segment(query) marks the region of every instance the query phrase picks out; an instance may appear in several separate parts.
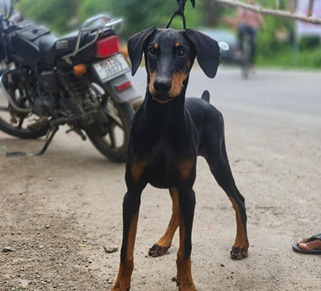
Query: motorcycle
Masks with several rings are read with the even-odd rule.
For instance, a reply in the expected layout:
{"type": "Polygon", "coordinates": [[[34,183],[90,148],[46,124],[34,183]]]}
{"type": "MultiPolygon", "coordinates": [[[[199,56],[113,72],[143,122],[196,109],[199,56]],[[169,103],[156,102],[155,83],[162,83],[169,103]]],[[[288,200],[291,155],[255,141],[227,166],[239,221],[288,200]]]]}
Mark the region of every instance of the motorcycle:
{"type": "Polygon", "coordinates": [[[29,21],[16,22],[12,21],[13,9],[12,0],[2,0],[2,13],[0,17],[0,62],[6,66],[0,78],[0,83],[3,93],[0,97],[0,130],[15,137],[26,139],[34,139],[47,135],[46,143],[39,153],[44,153],[61,125],[68,125],[70,131],[76,132],[85,140],[87,136],[95,147],[106,157],[115,162],[125,161],[131,125],[134,113],[132,102],[140,97],[125,74],[130,71],[130,66],[119,48],[119,41],[114,28],[121,23],[122,19],[110,19],[104,23],[108,15],[97,15],[84,22],[79,30],[62,37],[58,38],[47,28],[29,21]]]}

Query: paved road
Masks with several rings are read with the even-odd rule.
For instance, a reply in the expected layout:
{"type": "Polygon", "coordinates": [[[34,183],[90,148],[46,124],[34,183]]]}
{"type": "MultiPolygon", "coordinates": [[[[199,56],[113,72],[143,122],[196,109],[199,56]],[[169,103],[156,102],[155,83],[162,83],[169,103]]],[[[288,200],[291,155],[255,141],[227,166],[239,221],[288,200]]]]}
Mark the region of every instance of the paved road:
{"type": "MultiPolygon", "coordinates": [[[[191,74],[188,91],[188,96],[200,96],[203,89],[208,89],[211,93],[211,102],[219,107],[232,109],[241,112],[247,111],[251,112],[255,111],[259,114],[285,114],[304,119],[309,118],[316,118],[315,122],[320,122],[321,114],[321,94],[320,90],[321,72],[314,72],[279,70],[260,70],[256,72],[247,80],[242,80],[239,68],[229,67],[221,67],[219,70],[215,79],[209,79],[196,68],[191,74]]],[[[137,76],[132,77],[139,91],[144,91],[145,77],[144,70],[139,70],[137,76]]]]}

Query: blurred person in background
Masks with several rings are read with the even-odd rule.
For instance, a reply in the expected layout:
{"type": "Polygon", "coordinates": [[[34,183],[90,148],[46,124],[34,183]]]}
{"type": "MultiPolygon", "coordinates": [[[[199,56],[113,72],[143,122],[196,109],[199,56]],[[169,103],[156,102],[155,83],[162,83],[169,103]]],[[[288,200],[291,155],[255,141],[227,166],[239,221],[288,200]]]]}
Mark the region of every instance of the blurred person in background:
{"type": "MultiPolygon", "coordinates": [[[[231,26],[236,27],[239,41],[240,45],[240,49],[242,52],[242,40],[245,34],[248,34],[250,38],[251,51],[251,55],[250,57],[252,65],[253,66],[255,62],[256,46],[256,41],[258,30],[264,26],[264,20],[262,14],[252,10],[241,7],[239,7],[237,13],[236,17],[232,18],[227,18],[226,23],[231,26]]],[[[247,0],[247,4],[251,5],[256,6],[255,0],[247,0]]]]}

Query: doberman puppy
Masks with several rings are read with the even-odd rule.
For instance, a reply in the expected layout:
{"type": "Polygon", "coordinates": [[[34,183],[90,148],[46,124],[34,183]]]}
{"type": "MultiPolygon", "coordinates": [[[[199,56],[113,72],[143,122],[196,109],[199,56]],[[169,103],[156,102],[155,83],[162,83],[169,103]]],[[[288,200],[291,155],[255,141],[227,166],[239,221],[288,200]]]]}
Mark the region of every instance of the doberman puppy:
{"type": "Polygon", "coordinates": [[[193,188],[196,175],[196,165],[197,155],[201,155],[206,159],[211,171],[219,185],[223,188],[232,203],[236,213],[237,230],[235,242],[231,251],[231,258],[240,259],[247,257],[249,244],[247,239],[246,220],[247,220],[244,199],[236,187],[229,164],[225,146],[223,120],[221,113],[213,106],[208,103],[209,95],[206,90],[201,98],[184,98],[191,68],[196,57],[201,68],[208,77],[215,77],[220,58],[218,42],[195,30],[189,29],[181,31],[169,29],[158,29],[151,27],[134,35],[129,39],[128,46],[129,55],[132,65],[132,75],[136,73],[144,52],[148,83],[145,99],[135,115],[132,127],[127,157],[125,178],[127,189],[123,202],[123,236],[119,271],[118,276],[112,290],[118,290],[125,291],[130,289],[131,276],[134,266],[133,254],[139,213],[141,194],[147,183],[158,188],[169,188],[173,206],[173,213],[168,227],[165,233],[157,243],[148,251],[151,256],[163,255],[170,247],[175,231],[179,226],[179,249],[177,255],[177,283],[180,291],[196,290],[191,273],[191,252],[192,246],[191,237],[195,203],[195,195],[193,188]]]}

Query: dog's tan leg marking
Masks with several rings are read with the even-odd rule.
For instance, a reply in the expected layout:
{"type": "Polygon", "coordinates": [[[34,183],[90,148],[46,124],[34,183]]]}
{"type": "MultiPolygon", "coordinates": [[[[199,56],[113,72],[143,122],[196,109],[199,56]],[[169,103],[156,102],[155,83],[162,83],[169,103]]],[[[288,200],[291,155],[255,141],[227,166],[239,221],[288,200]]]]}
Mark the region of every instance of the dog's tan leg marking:
{"type": "Polygon", "coordinates": [[[173,188],[172,188],[170,189],[169,189],[172,201],[172,214],[170,222],[166,231],[164,235],[160,238],[158,242],[153,245],[149,250],[149,255],[155,257],[164,255],[170,247],[171,246],[173,237],[179,225],[179,208],[178,197],[178,193],[177,189],[173,188]]]}
{"type": "Polygon", "coordinates": [[[120,262],[119,270],[117,278],[115,283],[112,289],[110,290],[115,291],[126,291],[130,289],[131,275],[134,268],[134,257],[133,255],[136,236],[137,228],[138,217],[138,213],[133,216],[130,227],[127,246],[126,255],[126,259],[124,262],[120,262]]]}
{"type": "Polygon", "coordinates": [[[180,174],[180,178],[184,181],[188,179],[190,176],[192,172],[195,167],[195,162],[191,160],[182,159],[178,159],[176,162],[176,165],[178,169],[180,174]]]}
{"type": "MultiPolygon", "coordinates": [[[[174,188],[169,189],[172,200],[172,216],[168,227],[165,233],[158,242],[153,245],[149,250],[149,255],[155,257],[164,255],[170,247],[172,243],[172,240],[176,230],[179,225],[179,212],[178,191],[174,188]]],[[[176,160],[176,165],[180,173],[180,179],[185,180],[189,178],[192,171],[195,163],[191,160],[181,159],[176,160]]]]}
{"type": "Polygon", "coordinates": [[[140,162],[136,162],[132,163],[130,167],[131,171],[131,176],[134,182],[138,182],[140,179],[145,169],[147,164],[146,161],[142,161],[140,162]]]}
{"type": "Polygon", "coordinates": [[[236,236],[235,242],[232,248],[231,253],[231,257],[235,259],[240,259],[248,257],[248,251],[249,245],[246,232],[244,225],[242,221],[241,214],[239,207],[235,201],[229,196],[228,196],[230,200],[231,201],[236,214],[237,231],[236,236]]]}
{"type": "Polygon", "coordinates": [[[177,282],[179,289],[179,291],[196,291],[195,285],[194,285],[192,277],[191,268],[191,257],[190,257],[186,259],[184,253],[185,255],[185,226],[183,217],[180,214],[180,225],[179,229],[180,239],[180,244],[179,249],[177,255],[177,282]]]}

